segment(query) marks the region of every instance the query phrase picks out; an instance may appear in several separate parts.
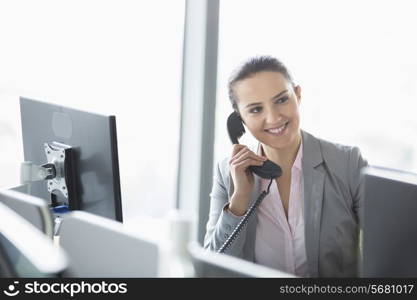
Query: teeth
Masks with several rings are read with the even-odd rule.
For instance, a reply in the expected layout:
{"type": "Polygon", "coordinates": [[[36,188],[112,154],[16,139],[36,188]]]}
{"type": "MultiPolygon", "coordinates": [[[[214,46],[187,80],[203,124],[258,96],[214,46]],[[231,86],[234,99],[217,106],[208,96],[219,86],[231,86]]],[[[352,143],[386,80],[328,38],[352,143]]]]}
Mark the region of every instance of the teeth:
{"type": "Polygon", "coordinates": [[[275,134],[279,133],[285,129],[286,125],[285,123],[284,125],[278,128],[269,129],[266,131],[272,132],[270,133],[275,133],[275,134]]]}

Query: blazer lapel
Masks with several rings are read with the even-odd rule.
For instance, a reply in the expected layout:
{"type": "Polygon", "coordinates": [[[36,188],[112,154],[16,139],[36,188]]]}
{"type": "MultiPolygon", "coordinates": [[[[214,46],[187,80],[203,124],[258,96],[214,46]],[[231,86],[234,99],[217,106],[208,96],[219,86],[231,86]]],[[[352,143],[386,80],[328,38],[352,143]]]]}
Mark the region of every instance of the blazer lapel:
{"type": "Polygon", "coordinates": [[[321,149],[319,142],[311,135],[303,131],[302,130],[303,148],[303,156],[302,160],[304,187],[304,209],[305,231],[305,242],[308,266],[310,275],[312,277],[317,277],[318,275],[320,228],[322,208],[325,175],[319,170],[317,168],[323,161],[321,149]]]}

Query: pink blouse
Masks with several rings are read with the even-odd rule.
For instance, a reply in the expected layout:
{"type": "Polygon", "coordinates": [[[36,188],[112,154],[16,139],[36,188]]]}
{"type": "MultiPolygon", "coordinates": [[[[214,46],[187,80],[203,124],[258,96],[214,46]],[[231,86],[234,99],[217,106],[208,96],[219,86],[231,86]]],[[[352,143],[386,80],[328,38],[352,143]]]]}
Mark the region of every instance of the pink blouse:
{"type": "MultiPolygon", "coordinates": [[[[302,161],[302,144],[301,144],[295,160],[291,170],[291,182],[288,211],[288,221],[281,200],[277,184],[273,181],[269,193],[258,208],[257,214],[258,222],[257,221],[255,248],[255,261],[260,264],[303,277],[308,277],[308,270],[305,244],[304,221],[303,184],[302,161]]],[[[266,190],[270,180],[261,178],[260,191],[266,190]]],[[[262,149],[260,145],[258,153],[261,153],[262,149]]]]}

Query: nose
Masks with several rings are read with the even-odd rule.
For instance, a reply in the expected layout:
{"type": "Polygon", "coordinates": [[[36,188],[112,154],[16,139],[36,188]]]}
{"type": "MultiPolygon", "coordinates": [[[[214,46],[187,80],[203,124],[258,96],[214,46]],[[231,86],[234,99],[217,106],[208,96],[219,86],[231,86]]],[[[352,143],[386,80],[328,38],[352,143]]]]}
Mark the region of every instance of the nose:
{"type": "Polygon", "coordinates": [[[265,119],[266,124],[276,125],[276,124],[280,123],[280,122],[283,118],[279,110],[270,108],[266,110],[266,114],[265,119]]]}

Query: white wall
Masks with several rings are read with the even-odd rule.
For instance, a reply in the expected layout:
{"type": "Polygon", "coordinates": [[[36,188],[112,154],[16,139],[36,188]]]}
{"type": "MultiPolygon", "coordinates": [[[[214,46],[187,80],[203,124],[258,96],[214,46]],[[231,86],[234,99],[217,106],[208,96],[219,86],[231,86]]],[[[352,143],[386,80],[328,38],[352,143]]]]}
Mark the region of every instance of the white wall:
{"type": "Polygon", "coordinates": [[[175,203],[178,149],[183,30],[185,0],[158,0],[154,1],[114,0],[63,1],[45,0],[35,0],[0,1],[0,187],[17,184],[19,180],[18,167],[23,159],[20,126],[19,95],[75,108],[101,113],[116,115],[118,134],[120,168],[124,218],[140,215],[163,216],[175,203]]]}

